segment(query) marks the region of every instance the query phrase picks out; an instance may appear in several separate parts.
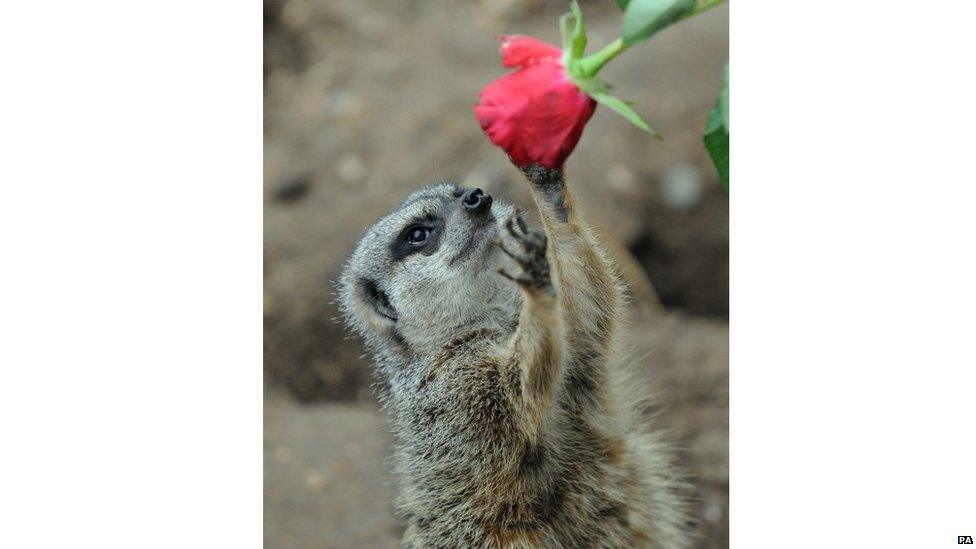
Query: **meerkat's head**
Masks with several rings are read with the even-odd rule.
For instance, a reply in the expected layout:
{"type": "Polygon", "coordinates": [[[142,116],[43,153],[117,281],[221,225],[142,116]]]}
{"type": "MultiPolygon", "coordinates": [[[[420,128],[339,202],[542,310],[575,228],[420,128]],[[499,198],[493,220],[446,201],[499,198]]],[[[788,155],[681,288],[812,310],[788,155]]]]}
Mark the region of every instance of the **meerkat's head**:
{"type": "Polygon", "coordinates": [[[497,201],[479,189],[466,189],[442,182],[413,193],[395,210],[366,231],[339,280],[341,307],[346,320],[374,352],[422,353],[434,351],[458,335],[459,330],[509,320],[518,298],[516,287],[497,273],[499,259],[493,241],[500,223],[504,223],[515,211],[512,205],[497,201]]]}

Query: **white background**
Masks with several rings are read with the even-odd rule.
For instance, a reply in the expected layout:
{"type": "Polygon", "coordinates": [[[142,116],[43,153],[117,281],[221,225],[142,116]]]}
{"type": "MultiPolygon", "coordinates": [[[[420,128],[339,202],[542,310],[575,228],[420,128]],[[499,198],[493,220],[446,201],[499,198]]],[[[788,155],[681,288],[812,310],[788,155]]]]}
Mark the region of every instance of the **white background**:
{"type": "MultiPolygon", "coordinates": [[[[7,547],[261,547],[261,532],[261,161],[262,39],[260,2],[19,2],[5,5],[0,32],[0,266],[0,545],[7,547]]],[[[731,530],[733,547],[955,547],[957,535],[976,535],[974,408],[976,389],[976,211],[973,6],[970,2],[740,2],[732,2],[731,82],[733,141],[731,279],[731,530]]]]}
{"type": "Polygon", "coordinates": [[[957,535],[976,535],[976,178],[973,174],[976,139],[974,5],[970,2],[738,2],[731,2],[731,113],[732,139],[730,352],[731,356],[731,538],[733,547],[899,547],[912,548],[955,547],[957,535]]]}
{"type": "Polygon", "coordinates": [[[260,2],[239,0],[146,2],[107,1],[4,2],[0,34],[0,185],[0,353],[0,548],[248,548],[261,546],[262,417],[261,413],[262,307],[262,23],[260,2]]]}

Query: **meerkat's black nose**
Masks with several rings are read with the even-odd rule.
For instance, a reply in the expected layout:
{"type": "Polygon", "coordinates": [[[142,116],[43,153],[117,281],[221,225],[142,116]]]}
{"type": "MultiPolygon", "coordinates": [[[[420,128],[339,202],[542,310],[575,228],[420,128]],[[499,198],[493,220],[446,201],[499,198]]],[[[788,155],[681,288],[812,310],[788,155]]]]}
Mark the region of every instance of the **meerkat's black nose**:
{"type": "Polygon", "coordinates": [[[492,203],[492,197],[478,188],[467,190],[461,197],[461,201],[465,209],[471,213],[476,214],[484,212],[488,210],[492,203]]]}

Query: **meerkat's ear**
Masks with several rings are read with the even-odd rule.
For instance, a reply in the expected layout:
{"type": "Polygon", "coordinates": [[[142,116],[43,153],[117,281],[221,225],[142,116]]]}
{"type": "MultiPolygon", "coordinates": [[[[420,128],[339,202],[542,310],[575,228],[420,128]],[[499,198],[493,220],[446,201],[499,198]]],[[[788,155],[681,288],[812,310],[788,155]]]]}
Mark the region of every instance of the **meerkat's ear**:
{"type": "Polygon", "coordinates": [[[386,293],[379,288],[375,281],[367,278],[361,278],[358,285],[361,297],[366,309],[365,314],[370,322],[378,327],[395,323],[398,319],[398,313],[391,303],[386,293]]]}

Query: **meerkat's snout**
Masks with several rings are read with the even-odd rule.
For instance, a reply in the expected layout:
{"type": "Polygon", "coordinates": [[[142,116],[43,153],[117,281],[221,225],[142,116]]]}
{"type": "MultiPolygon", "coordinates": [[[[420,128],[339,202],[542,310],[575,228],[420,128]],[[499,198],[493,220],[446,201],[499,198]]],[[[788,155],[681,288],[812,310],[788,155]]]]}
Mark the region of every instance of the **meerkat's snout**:
{"type": "MultiPolygon", "coordinates": [[[[457,250],[455,255],[449,259],[448,265],[452,267],[467,263],[467,259],[474,257],[481,257],[486,259],[490,250],[491,237],[495,230],[495,216],[498,212],[492,211],[493,197],[479,188],[459,189],[455,190],[454,197],[460,201],[454,203],[458,211],[448,222],[450,236],[446,244],[448,250],[457,250]]],[[[499,203],[504,211],[504,203],[499,203]]],[[[495,210],[499,209],[497,205],[495,210]]]]}
{"type": "Polygon", "coordinates": [[[481,214],[490,210],[493,200],[491,196],[478,188],[466,190],[460,199],[466,211],[472,214],[481,214]]]}

